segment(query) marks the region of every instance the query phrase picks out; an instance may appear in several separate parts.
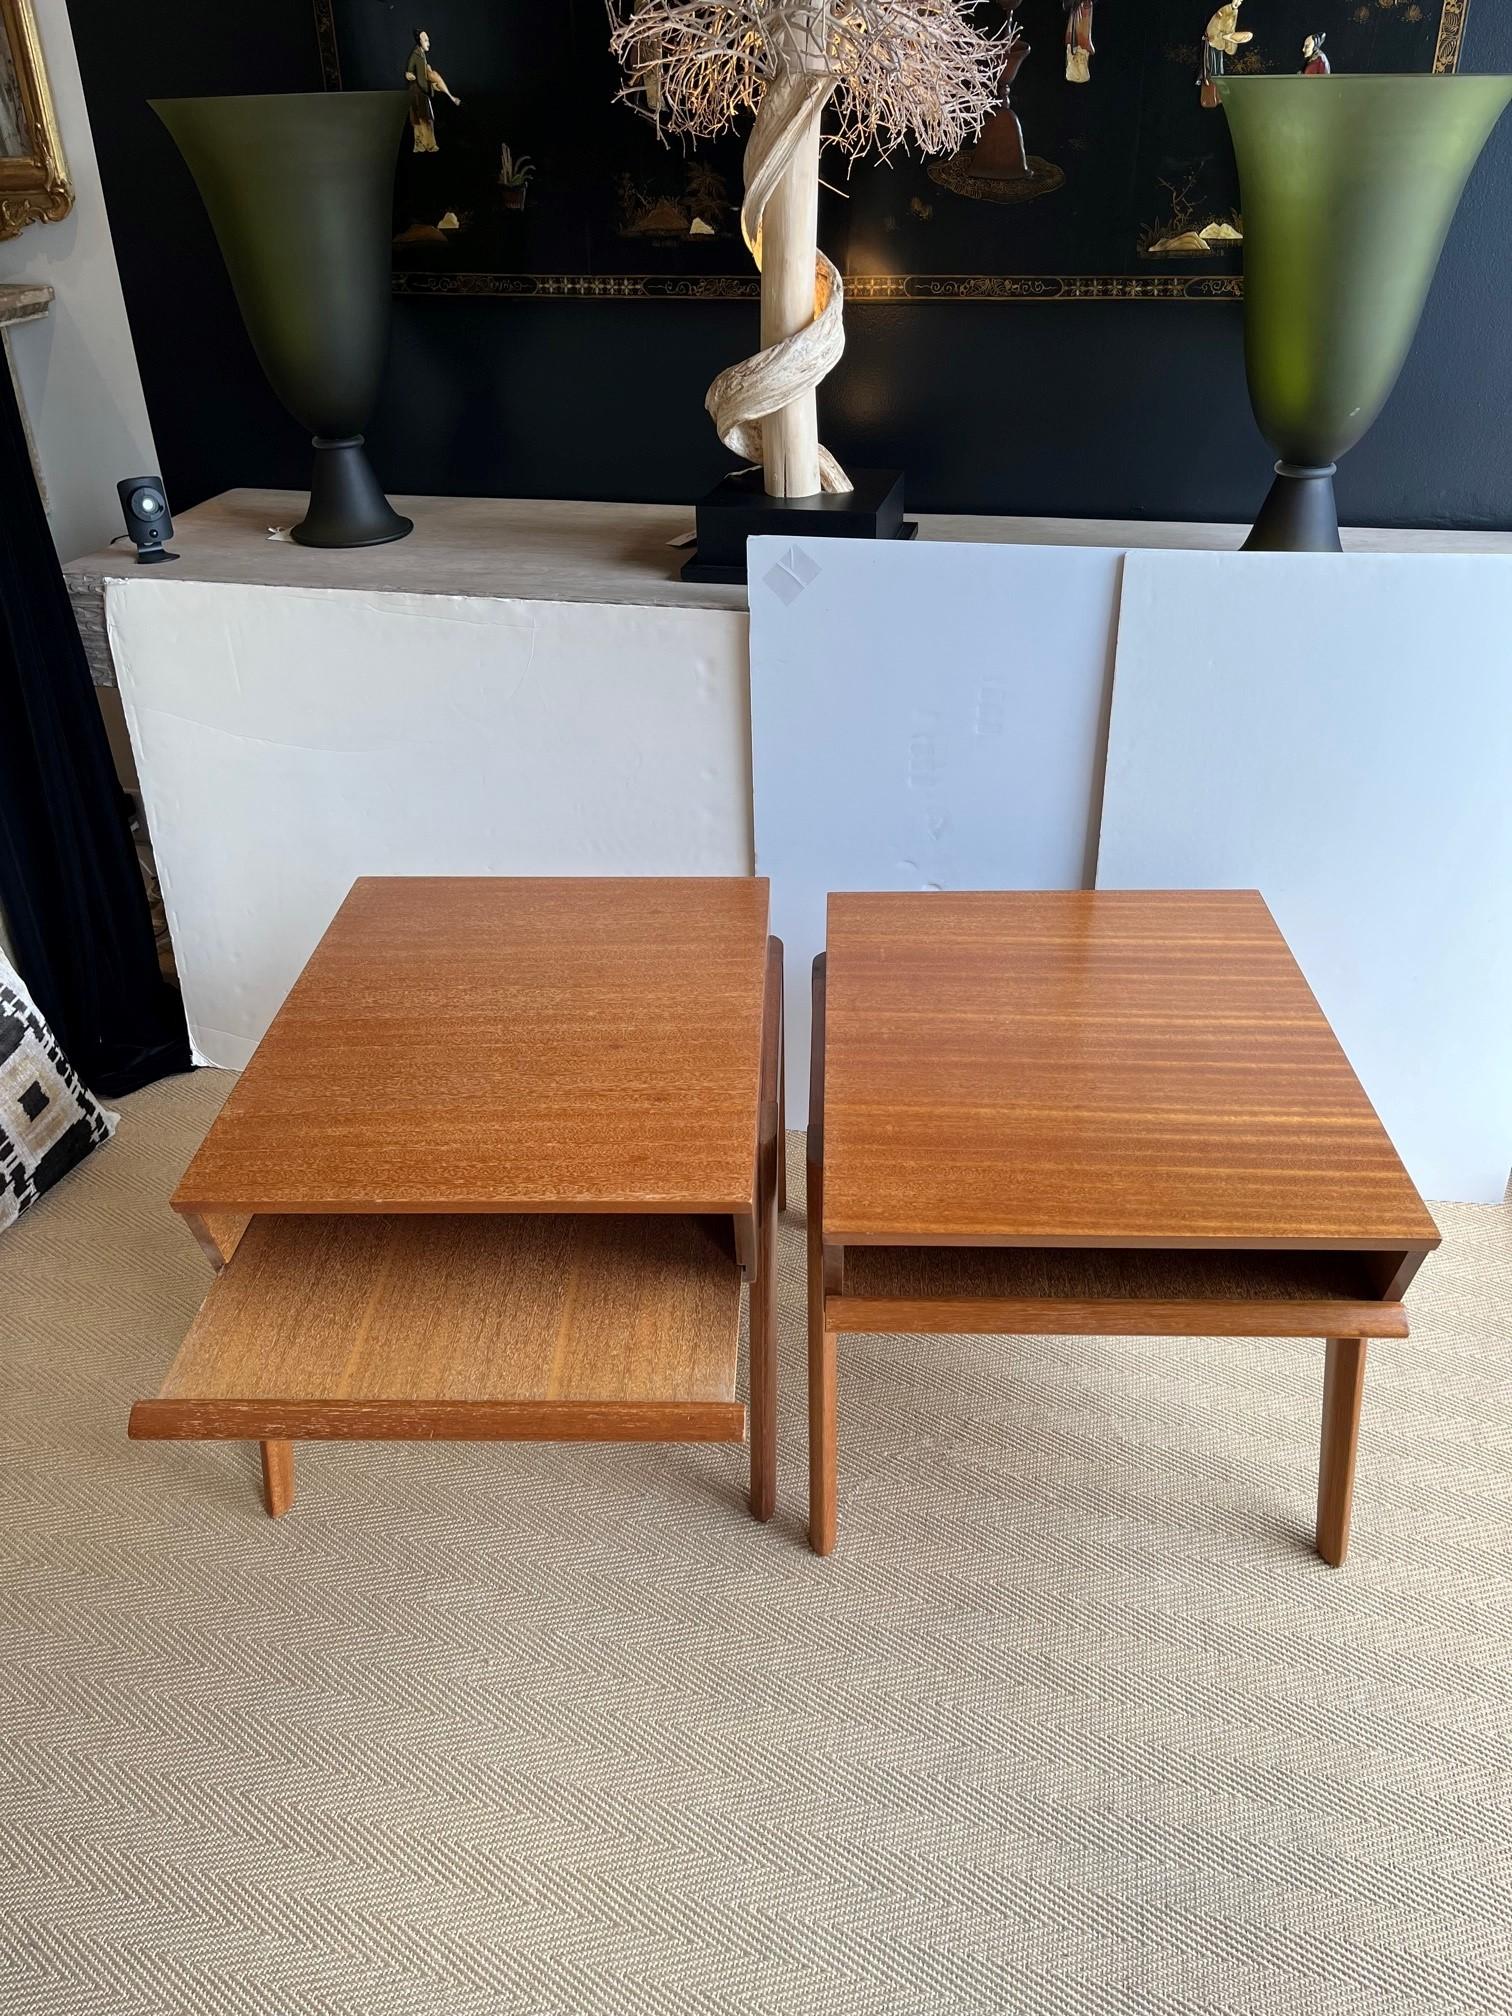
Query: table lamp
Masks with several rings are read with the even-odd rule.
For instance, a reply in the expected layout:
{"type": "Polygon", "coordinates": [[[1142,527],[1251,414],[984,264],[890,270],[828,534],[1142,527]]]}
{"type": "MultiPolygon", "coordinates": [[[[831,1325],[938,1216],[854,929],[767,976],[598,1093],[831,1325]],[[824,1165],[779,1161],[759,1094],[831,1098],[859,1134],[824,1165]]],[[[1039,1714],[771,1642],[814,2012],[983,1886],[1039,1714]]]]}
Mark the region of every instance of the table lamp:
{"type": "Polygon", "coordinates": [[[741,231],[761,273],[761,350],[718,374],[704,401],[723,443],[752,467],[726,477],[697,507],[698,545],[683,578],[744,581],[746,538],[756,533],[884,538],[910,537],[916,528],[903,520],[903,479],[898,471],[845,471],[818,439],[816,389],[843,351],[843,282],[837,267],[816,245],[821,119],[830,111],[830,142],[852,157],[913,143],[926,153],[951,153],[977,134],[995,105],[1003,55],[1000,39],[973,26],[970,0],[611,0],[611,46],[627,72],[623,97],[648,115],[665,137],[710,138],[729,130],[748,110],[755,115],[746,151],[741,231]]]}

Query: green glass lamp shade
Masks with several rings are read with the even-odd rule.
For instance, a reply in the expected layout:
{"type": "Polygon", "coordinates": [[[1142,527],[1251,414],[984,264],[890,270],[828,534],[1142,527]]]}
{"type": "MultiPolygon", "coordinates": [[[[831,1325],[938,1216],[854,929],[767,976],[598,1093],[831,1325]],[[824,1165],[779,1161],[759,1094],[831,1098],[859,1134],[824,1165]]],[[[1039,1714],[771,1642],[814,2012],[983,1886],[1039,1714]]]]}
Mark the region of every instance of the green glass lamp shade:
{"type": "Polygon", "coordinates": [[[408,108],[404,90],[152,100],[182,153],[201,192],[259,361],[280,401],[316,438],[310,509],[291,535],[303,545],[365,546],[403,537],[413,525],[390,508],[365,457],[361,433],[377,397],[389,333],[392,195],[399,143],[408,108]]]}
{"type": "Polygon", "coordinates": [[[1396,382],[1413,341],[1446,237],[1470,172],[1512,95],[1512,76],[1269,76],[1228,76],[1217,82],[1239,162],[1244,234],[1246,368],[1252,405],[1261,430],[1281,455],[1275,483],[1248,546],[1274,550],[1339,550],[1332,467],[1370,429],[1396,382]]]}

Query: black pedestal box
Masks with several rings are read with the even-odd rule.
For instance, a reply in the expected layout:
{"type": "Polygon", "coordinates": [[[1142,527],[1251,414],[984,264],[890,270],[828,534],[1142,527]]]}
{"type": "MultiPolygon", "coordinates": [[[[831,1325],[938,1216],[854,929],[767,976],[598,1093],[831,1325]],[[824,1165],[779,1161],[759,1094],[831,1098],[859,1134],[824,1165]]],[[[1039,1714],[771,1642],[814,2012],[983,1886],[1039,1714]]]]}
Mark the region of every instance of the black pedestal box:
{"type": "Polygon", "coordinates": [[[837,537],[877,540],[910,539],[916,535],[917,523],[903,519],[903,475],[891,470],[848,471],[854,488],[848,493],[821,493],[802,499],[773,498],[765,493],[761,471],[757,468],[728,476],[696,506],[697,545],[682,571],[682,578],[691,582],[737,583],[746,581],[746,540],[752,536],[837,537]]]}

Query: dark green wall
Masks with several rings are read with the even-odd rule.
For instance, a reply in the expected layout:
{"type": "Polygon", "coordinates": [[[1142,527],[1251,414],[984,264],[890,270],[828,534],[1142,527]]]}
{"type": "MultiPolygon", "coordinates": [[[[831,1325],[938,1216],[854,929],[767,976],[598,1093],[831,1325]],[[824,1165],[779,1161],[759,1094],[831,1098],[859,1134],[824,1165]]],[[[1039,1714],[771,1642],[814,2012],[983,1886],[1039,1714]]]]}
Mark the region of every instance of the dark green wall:
{"type": "MultiPolygon", "coordinates": [[[[852,307],[846,356],[823,393],[824,436],[844,461],[905,466],[915,508],[1137,517],[1243,518],[1255,509],[1268,481],[1268,455],[1247,411],[1237,308],[1215,304],[852,307]]],[[[500,303],[396,301],[391,373],[369,438],[384,481],[396,491],[691,500],[729,464],[701,408],[705,385],[720,367],[755,346],[753,305],[500,303]],[[656,417],[642,442],[626,418],[621,376],[635,380],[634,413],[656,417]]],[[[177,509],[235,484],[301,484],[308,453],[259,375],[188,172],[144,101],[151,95],[319,88],[309,0],[257,0],[256,8],[158,0],[147,17],[112,0],[73,0],[72,18],[127,302],[166,482],[177,509]]],[[[1512,117],[1492,140],[1456,224],[1414,354],[1385,415],[1340,470],[1339,505],[1346,522],[1512,527],[1512,117]]],[[[1512,69],[1512,5],[1474,0],[1464,68],[1512,69]]]]}

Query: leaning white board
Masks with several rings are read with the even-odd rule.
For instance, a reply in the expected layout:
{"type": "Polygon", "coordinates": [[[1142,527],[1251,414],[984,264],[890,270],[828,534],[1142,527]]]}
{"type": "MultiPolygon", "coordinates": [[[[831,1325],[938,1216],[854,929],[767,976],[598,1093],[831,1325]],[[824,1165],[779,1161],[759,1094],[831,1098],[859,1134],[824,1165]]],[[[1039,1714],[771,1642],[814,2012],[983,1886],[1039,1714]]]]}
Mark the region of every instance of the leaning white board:
{"type": "Polygon", "coordinates": [[[202,1061],[242,1067],[353,880],[360,874],[748,874],[751,870],[746,620],[736,612],[308,590],[135,579],[107,586],[107,617],[194,1044],[202,1061]]]}
{"type": "Polygon", "coordinates": [[[1113,659],[1121,551],[1107,549],[760,538],[748,545],[753,777],[757,869],[772,880],[773,930],[785,941],[789,1125],[806,1122],[812,958],[823,948],[827,891],[1083,887],[1093,872],[1108,691],[1113,659]]]}
{"type": "Polygon", "coordinates": [[[1512,1160],[1512,560],[1502,557],[1319,556],[1131,553],[1126,564],[1097,882],[1100,887],[1257,886],[1267,899],[1418,1187],[1431,1199],[1500,1202],[1512,1160]]]}

